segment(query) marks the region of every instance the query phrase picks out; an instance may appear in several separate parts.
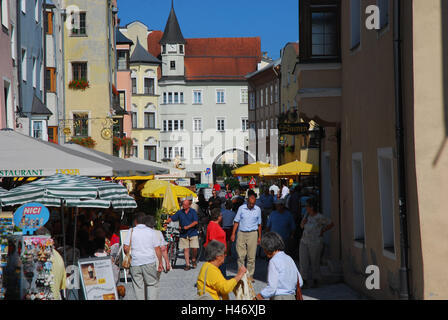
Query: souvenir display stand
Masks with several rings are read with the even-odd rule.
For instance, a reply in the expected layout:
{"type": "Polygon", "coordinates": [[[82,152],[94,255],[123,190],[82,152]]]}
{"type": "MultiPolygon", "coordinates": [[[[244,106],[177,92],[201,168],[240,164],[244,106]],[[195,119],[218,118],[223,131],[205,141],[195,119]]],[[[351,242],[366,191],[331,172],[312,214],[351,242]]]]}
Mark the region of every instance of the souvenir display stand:
{"type": "Polygon", "coordinates": [[[26,300],[50,300],[54,299],[51,287],[54,283],[52,271],[52,260],[54,244],[50,236],[22,236],[22,245],[20,258],[21,260],[21,275],[25,281],[21,281],[22,284],[20,297],[26,300]]]}
{"type": "Polygon", "coordinates": [[[13,219],[12,214],[0,213],[0,300],[4,300],[6,292],[5,279],[5,269],[7,265],[8,261],[8,237],[13,234],[13,219]]]}

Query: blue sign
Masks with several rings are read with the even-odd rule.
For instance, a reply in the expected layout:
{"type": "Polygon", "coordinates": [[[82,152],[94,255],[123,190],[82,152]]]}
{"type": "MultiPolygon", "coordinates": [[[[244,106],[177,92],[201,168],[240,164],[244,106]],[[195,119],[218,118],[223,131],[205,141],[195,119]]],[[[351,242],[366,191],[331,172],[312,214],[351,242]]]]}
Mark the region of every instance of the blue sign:
{"type": "Polygon", "coordinates": [[[211,168],[207,168],[205,172],[206,175],[210,175],[211,173],[211,168]]]}
{"type": "Polygon", "coordinates": [[[50,214],[47,208],[41,204],[37,203],[29,203],[22,206],[15,211],[14,216],[14,225],[21,229],[24,235],[30,234],[34,234],[35,231],[46,224],[48,222],[50,214]]]}

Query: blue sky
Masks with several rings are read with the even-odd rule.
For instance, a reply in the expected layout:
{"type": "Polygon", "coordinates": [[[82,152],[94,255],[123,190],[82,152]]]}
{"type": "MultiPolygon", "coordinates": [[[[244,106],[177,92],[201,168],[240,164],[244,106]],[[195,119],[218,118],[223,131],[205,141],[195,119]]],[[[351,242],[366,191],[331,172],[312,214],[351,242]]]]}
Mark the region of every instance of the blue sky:
{"type": "MultiPolygon", "coordinates": [[[[298,0],[280,0],[274,1],[260,0],[174,0],[174,6],[184,38],[229,37],[247,37],[260,36],[262,51],[267,51],[269,56],[275,59],[279,58],[281,49],[288,42],[298,41],[298,0]]],[[[125,25],[136,20],[143,22],[152,30],[164,30],[171,6],[171,0],[118,0],[120,25],[125,25]]]]}

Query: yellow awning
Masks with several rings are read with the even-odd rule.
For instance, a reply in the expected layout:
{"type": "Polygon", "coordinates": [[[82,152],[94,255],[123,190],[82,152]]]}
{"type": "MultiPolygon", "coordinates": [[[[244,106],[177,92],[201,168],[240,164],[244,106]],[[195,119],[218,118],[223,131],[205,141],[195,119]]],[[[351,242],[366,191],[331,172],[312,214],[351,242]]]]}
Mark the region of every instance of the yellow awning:
{"type": "Polygon", "coordinates": [[[291,162],[278,167],[261,168],[260,172],[260,176],[265,177],[288,177],[300,175],[302,173],[315,173],[319,172],[319,167],[315,165],[303,162],[301,162],[296,160],[296,161],[291,162]]]}
{"type": "Polygon", "coordinates": [[[118,177],[114,177],[111,179],[116,180],[152,180],[154,179],[154,175],[150,175],[152,176],[134,176],[118,177]]]}
{"type": "Polygon", "coordinates": [[[260,173],[260,169],[270,167],[270,164],[262,162],[256,162],[251,164],[250,164],[236,169],[232,171],[232,175],[237,176],[258,176],[260,173]]]}

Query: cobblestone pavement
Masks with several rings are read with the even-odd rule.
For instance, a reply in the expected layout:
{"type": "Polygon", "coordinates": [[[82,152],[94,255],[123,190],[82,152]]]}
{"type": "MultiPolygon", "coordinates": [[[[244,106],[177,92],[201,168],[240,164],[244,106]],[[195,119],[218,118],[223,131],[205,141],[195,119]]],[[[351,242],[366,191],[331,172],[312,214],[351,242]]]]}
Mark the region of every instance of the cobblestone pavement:
{"type": "MultiPolygon", "coordinates": [[[[198,263],[198,268],[184,271],[185,260],[181,257],[177,261],[175,268],[167,273],[162,273],[159,285],[159,300],[195,300],[197,294],[195,285],[200,269],[204,262],[198,263]]],[[[305,300],[353,300],[366,299],[341,282],[336,284],[322,285],[317,288],[303,290],[303,295],[305,300]]],[[[266,286],[267,262],[264,258],[257,258],[254,278],[255,280],[254,287],[257,294],[266,286]]],[[[236,274],[237,270],[236,258],[232,258],[227,265],[227,276],[232,277],[236,274]]],[[[130,277],[126,286],[127,290],[125,300],[133,300],[135,297],[130,277]]],[[[230,293],[230,299],[234,299],[233,293],[230,293]]]]}

